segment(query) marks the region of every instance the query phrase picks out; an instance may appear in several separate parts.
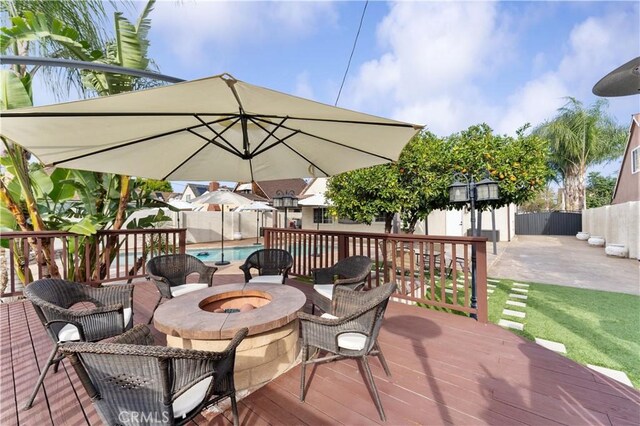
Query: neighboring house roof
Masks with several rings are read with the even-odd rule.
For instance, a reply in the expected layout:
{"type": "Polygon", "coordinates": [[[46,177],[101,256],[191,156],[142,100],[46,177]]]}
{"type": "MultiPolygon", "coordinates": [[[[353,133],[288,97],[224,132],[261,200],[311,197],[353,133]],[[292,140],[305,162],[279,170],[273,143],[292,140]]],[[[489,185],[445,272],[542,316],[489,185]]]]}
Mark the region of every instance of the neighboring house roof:
{"type": "Polygon", "coordinates": [[[153,195],[156,199],[167,202],[168,201],[181,195],[180,193],[171,192],[167,191],[154,191],[153,195]]]}
{"type": "Polygon", "coordinates": [[[626,148],[618,174],[612,197],[611,204],[617,204],[629,201],[640,201],[640,194],[638,194],[640,187],[638,180],[640,180],[640,173],[636,173],[635,180],[631,169],[631,151],[640,145],[640,113],[632,116],[626,148]],[[635,192],[635,197],[629,193],[635,192]],[[635,183],[636,188],[632,188],[635,183]],[[625,186],[629,185],[630,189],[625,186]],[[621,192],[628,192],[624,194],[621,192]]]}
{"type": "Polygon", "coordinates": [[[328,178],[324,177],[319,178],[312,178],[307,185],[300,194],[300,199],[306,196],[310,196],[316,194],[325,194],[326,190],[328,178]]]}
{"type": "Polygon", "coordinates": [[[208,185],[196,184],[187,184],[184,189],[183,194],[189,187],[195,196],[199,196],[203,194],[208,191],[208,185]]]}

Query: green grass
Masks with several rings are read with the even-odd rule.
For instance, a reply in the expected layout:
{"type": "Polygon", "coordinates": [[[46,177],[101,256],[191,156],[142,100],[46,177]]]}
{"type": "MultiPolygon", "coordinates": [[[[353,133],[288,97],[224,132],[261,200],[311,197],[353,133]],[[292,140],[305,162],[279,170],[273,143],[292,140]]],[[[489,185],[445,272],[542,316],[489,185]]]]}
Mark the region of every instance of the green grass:
{"type": "Polygon", "coordinates": [[[533,341],[536,337],[563,343],[567,349],[567,357],[583,364],[593,364],[624,371],[628,376],[636,388],[640,388],[640,297],[631,295],[543,284],[530,283],[526,309],[506,305],[513,281],[502,279],[489,299],[489,320],[496,324],[503,316],[501,311],[505,308],[526,312],[526,319],[511,319],[525,324],[524,331],[511,330],[533,341]]]}

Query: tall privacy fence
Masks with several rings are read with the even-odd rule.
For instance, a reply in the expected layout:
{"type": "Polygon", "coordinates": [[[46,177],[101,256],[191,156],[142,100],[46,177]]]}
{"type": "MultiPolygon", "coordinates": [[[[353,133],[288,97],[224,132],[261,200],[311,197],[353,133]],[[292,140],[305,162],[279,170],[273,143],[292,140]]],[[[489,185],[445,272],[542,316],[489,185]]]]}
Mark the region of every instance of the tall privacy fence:
{"type": "Polygon", "coordinates": [[[166,253],[185,253],[185,229],[146,229],[139,230],[98,231],[97,234],[89,237],[67,232],[48,231],[40,232],[5,232],[1,234],[2,246],[0,264],[0,293],[3,297],[20,295],[25,284],[46,277],[55,277],[97,285],[101,283],[128,281],[146,276],[146,260],[155,255],[166,253]]]}
{"type": "Polygon", "coordinates": [[[476,316],[480,322],[487,322],[487,279],[486,237],[459,237],[323,231],[283,228],[265,228],[264,233],[264,243],[266,248],[280,248],[289,251],[295,260],[290,274],[298,276],[310,276],[312,269],[327,267],[348,256],[363,255],[372,259],[374,267],[368,285],[375,286],[394,281],[398,286],[396,298],[413,303],[426,305],[476,316]],[[476,254],[476,289],[477,307],[472,307],[472,250],[475,246],[476,254]]]}

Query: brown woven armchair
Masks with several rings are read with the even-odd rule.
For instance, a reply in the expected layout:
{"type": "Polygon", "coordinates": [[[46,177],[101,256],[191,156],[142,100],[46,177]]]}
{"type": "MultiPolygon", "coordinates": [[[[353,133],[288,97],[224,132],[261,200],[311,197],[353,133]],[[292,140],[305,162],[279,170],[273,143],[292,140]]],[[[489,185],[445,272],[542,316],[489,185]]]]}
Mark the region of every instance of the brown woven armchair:
{"type": "Polygon", "coordinates": [[[160,296],[153,310],[150,321],[163,298],[169,299],[197,290],[212,286],[213,282],[213,276],[218,268],[205,265],[202,261],[195,257],[187,254],[173,254],[157,256],[148,261],[146,266],[147,270],[147,278],[153,281],[158,289],[160,296]],[[187,276],[194,273],[199,274],[199,283],[186,283],[187,276]]]}
{"type": "Polygon", "coordinates": [[[382,421],[387,420],[384,412],[367,359],[369,355],[378,356],[387,376],[392,375],[377,341],[378,335],[390,296],[395,292],[397,287],[395,283],[388,283],[367,291],[352,291],[345,288],[337,287],[334,293],[333,310],[330,314],[326,313],[319,317],[301,312],[297,314],[301,322],[303,344],[302,351],[301,380],[301,389],[300,400],[304,401],[305,393],[306,364],[329,362],[345,358],[355,358],[359,360],[362,366],[376,406],[382,421]],[[310,359],[310,348],[316,348],[329,354],[321,358],[310,359]]]}
{"type": "Polygon", "coordinates": [[[288,251],[281,249],[264,249],[256,251],[249,255],[245,262],[240,268],[244,273],[246,283],[277,283],[284,284],[290,270],[293,265],[293,259],[291,255],[288,251]],[[258,277],[252,277],[250,270],[255,268],[258,273],[258,277]]]}
{"type": "Polygon", "coordinates": [[[57,372],[59,364],[63,357],[58,353],[60,343],[70,341],[87,341],[92,342],[119,335],[132,327],[133,321],[132,303],[133,299],[133,285],[117,285],[101,288],[96,288],[86,285],[59,279],[41,279],[27,285],[24,291],[25,296],[32,304],[54,345],[46,365],[42,370],[34,389],[24,409],[30,408],[50,366],[54,365],[54,372],[57,372]],[[86,302],[95,306],[82,309],[68,309],[74,305],[82,302],[86,302]]]}
{"type": "Polygon", "coordinates": [[[325,312],[330,312],[334,289],[338,286],[352,290],[358,290],[362,289],[371,273],[372,260],[366,256],[350,256],[339,261],[331,267],[312,269],[314,284],[314,293],[312,297],[312,310],[317,306],[325,312]]]}
{"type": "Polygon", "coordinates": [[[187,423],[205,408],[230,397],[235,426],[239,424],[233,374],[236,349],[249,330],[244,328],[237,333],[223,352],[216,352],[153,346],[153,339],[146,325],[137,325],[131,330],[108,343],[64,343],[59,350],[68,357],[104,424],[113,425],[163,424],[180,425],[187,423]]]}

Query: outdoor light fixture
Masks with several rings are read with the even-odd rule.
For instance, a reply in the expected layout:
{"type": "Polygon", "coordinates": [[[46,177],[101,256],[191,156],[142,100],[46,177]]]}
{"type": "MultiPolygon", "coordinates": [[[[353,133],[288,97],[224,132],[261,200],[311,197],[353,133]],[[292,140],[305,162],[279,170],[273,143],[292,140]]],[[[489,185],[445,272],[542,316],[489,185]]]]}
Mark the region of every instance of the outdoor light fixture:
{"type": "MultiPolygon", "coordinates": [[[[473,238],[479,236],[479,231],[476,226],[476,220],[475,205],[476,201],[484,201],[499,200],[499,195],[498,184],[494,181],[487,177],[478,182],[475,182],[472,173],[464,174],[456,172],[454,175],[454,181],[449,187],[449,198],[451,203],[462,203],[470,202],[471,226],[473,238]]],[[[471,257],[471,308],[477,308],[476,285],[476,247],[473,243],[471,257]]],[[[477,315],[471,314],[472,318],[477,318],[477,315]]]]}
{"type": "Polygon", "coordinates": [[[280,209],[284,209],[285,216],[284,218],[285,228],[288,224],[287,219],[287,210],[290,208],[298,208],[298,199],[295,195],[295,193],[293,190],[285,191],[277,190],[274,198],[273,199],[273,207],[280,209]]]}

